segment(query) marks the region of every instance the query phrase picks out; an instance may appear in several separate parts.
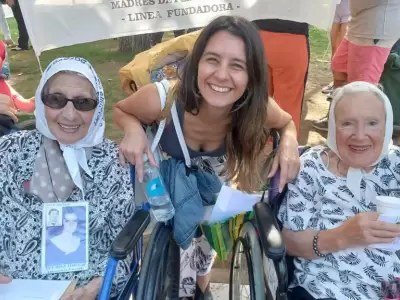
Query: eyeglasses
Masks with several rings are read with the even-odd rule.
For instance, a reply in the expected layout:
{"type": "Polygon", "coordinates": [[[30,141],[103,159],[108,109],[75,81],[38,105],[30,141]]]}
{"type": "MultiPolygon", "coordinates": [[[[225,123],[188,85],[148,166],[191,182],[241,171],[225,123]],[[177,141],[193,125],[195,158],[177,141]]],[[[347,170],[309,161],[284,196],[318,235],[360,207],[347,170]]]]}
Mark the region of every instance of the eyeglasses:
{"type": "Polygon", "coordinates": [[[60,109],[64,108],[67,104],[68,102],[72,102],[75,109],[79,110],[80,111],[90,111],[96,108],[98,103],[97,100],[89,98],[79,97],[72,99],[70,99],[66,97],[62,94],[54,93],[56,94],[47,94],[42,96],[42,100],[43,104],[51,108],[56,109],[60,109]]]}

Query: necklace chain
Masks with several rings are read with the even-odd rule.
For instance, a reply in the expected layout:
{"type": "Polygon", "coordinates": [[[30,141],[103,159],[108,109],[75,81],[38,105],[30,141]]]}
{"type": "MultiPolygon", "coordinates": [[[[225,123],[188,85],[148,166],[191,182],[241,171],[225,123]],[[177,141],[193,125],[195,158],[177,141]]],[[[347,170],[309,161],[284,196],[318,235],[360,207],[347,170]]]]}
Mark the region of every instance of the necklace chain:
{"type": "Polygon", "coordinates": [[[61,202],[57,195],[57,193],[55,191],[53,181],[52,175],[51,175],[49,162],[46,149],[46,145],[43,145],[44,149],[45,158],[47,166],[47,169],[50,180],[51,185],[53,193],[56,198],[57,202],[61,202]]]}

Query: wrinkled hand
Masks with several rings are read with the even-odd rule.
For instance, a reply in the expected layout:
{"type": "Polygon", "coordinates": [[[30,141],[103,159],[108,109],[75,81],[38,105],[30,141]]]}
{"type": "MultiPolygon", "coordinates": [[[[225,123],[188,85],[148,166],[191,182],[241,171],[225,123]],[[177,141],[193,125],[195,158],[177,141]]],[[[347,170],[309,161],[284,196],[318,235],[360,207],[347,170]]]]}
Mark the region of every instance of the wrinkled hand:
{"type": "Polygon", "coordinates": [[[137,175],[140,182],[142,182],[143,178],[143,154],[147,154],[149,161],[153,166],[158,166],[151,151],[151,146],[148,141],[146,134],[142,128],[138,128],[140,129],[130,131],[126,133],[120,145],[120,151],[119,156],[121,164],[125,166],[128,162],[135,166],[137,175]]]}
{"type": "Polygon", "coordinates": [[[0,276],[0,284],[7,284],[11,282],[12,280],[12,278],[1,275],[0,276]]]}
{"type": "Polygon", "coordinates": [[[360,213],[348,219],[338,228],[339,232],[338,236],[342,238],[343,248],[348,248],[358,246],[362,246],[380,243],[391,243],[393,239],[400,236],[400,224],[392,224],[380,221],[378,221],[379,213],[375,212],[363,212],[365,213],[360,213]]]}
{"type": "Polygon", "coordinates": [[[300,162],[298,148],[298,143],[296,138],[291,136],[285,136],[281,138],[278,151],[274,159],[271,170],[268,176],[270,178],[274,176],[276,172],[280,169],[280,173],[279,192],[283,192],[282,191],[285,185],[295,179],[299,171],[300,167],[300,162]]]}
{"type": "Polygon", "coordinates": [[[60,300],[95,300],[101,288],[102,282],[102,278],[98,277],[99,278],[95,278],[89,282],[86,286],[75,289],[73,292],[67,294],[60,298],[60,300]]]}

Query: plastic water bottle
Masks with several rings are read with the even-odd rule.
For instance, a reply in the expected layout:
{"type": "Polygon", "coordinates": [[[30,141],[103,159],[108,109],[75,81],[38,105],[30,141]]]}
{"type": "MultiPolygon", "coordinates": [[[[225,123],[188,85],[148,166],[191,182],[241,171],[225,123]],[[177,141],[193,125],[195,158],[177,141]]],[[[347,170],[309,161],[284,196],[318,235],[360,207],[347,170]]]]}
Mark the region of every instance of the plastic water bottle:
{"type": "Polygon", "coordinates": [[[171,219],[175,215],[175,210],[173,206],[168,192],[165,187],[164,183],[161,177],[159,169],[157,167],[153,167],[148,160],[147,156],[145,156],[144,159],[142,188],[147,200],[151,206],[151,211],[155,219],[160,222],[165,222],[171,219]]]}

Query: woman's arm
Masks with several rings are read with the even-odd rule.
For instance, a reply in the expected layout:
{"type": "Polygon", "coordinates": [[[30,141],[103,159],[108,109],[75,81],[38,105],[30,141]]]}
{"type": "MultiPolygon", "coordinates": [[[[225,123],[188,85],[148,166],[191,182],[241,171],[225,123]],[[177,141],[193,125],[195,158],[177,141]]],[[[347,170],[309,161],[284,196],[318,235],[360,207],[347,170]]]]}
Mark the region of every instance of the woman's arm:
{"type": "Polygon", "coordinates": [[[294,123],[291,116],[286,112],[282,109],[279,106],[273,98],[269,98],[268,102],[267,111],[267,124],[268,128],[278,129],[281,137],[285,137],[289,136],[297,139],[297,131],[294,123]]]}
{"type": "Polygon", "coordinates": [[[0,94],[0,114],[6,115],[9,116],[16,124],[18,121],[17,115],[16,117],[17,112],[15,109],[11,99],[8,95],[2,94],[0,94]]]}
{"type": "Polygon", "coordinates": [[[278,129],[280,134],[279,150],[273,162],[271,170],[268,177],[274,176],[279,167],[281,171],[280,176],[279,191],[281,192],[286,184],[294,179],[298,173],[300,164],[299,159],[297,136],[296,128],[290,115],[280,108],[276,102],[271,97],[268,102],[267,111],[267,124],[268,128],[278,129]]]}
{"type": "Polygon", "coordinates": [[[120,161],[124,166],[128,162],[136,166],[136,170],[139,181],[141,181],[143,177],[143,154],[146,154],[150,162],[153,166],[157,165],[152,152],[146,135],[142,127],[142,124],[149,124],[153,123],[161,117],[161,102],[159,90],[156,84],[150,84],[141,88],[135,93],[129,97],[117,103],[114,107],[114,115],[113,115],[115,123],[124,131],[125,135],[120,144],[120,161]]]}
{"type": "Polygon", "coordinates": [[[118,102],[114,106],[114,121],[120,129],[121,129],[126,133],[139,126],[141,126],[141,123],[150,124],[157,120],[161,113],[161,106],[159,94],[155,84],[150,84],[141,88],[136,92],[127,98],[118,102]]]}
{"type": "MultiPolygon", "coordinates": [[[[282,233],[285,245],[286,245],[288,254],[295,257],[299,257],[311,260],[319,257],[314,253],[313,245],[313,240],[318,231],[314,230],[308,229],[301,231],[294,231],[284,228],[282,231],[282,233]]],[[[339,230],[337,229],[329,229],[331,230],[321,231],[318,236],[318,249],[322,254],[326,254],[336,252],[344,249],[342,241],[338,234],[339,230]]]]}

